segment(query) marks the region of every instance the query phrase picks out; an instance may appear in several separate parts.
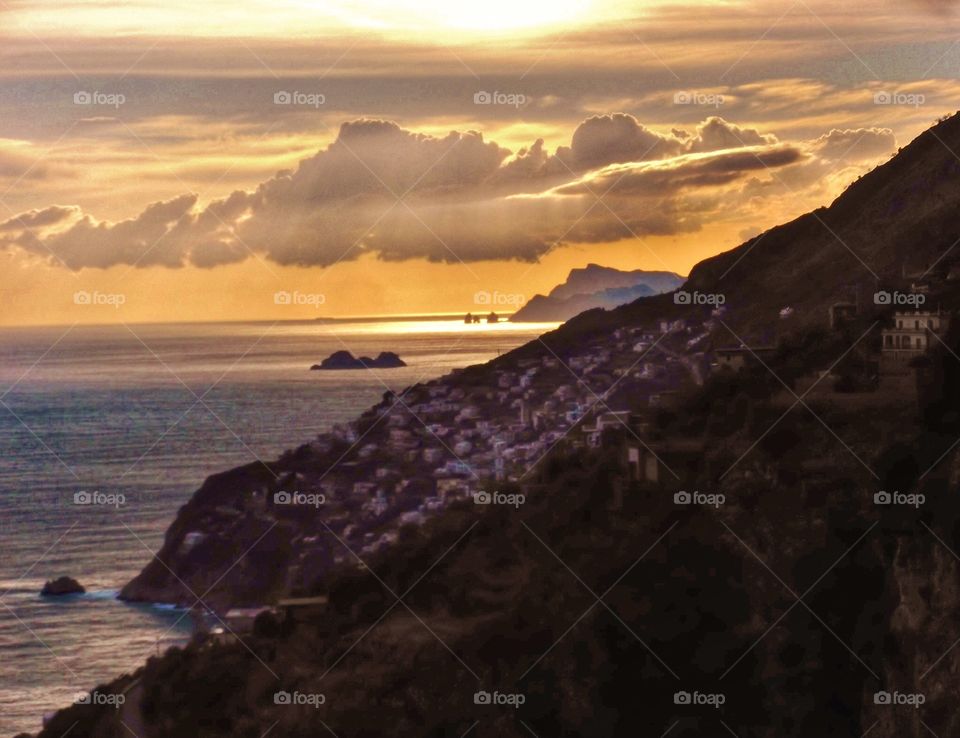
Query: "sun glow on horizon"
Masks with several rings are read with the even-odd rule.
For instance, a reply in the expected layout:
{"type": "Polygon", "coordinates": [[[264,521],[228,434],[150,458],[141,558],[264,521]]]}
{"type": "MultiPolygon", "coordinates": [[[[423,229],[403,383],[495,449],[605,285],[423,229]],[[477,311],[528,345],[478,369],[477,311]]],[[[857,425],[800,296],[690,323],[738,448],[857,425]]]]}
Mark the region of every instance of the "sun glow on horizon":
{"type": "Polygon", "coordinates": [[[379,28],[383,30],[448,30],[472,32],[510,32],[541,29],[569,22],[584,17],[594,4],[592,0],[528,0],[520,4],[509,0],[489,0],[481,4],[467,3],[451,3],[444,0],[364,0],[364,3],[346,3],[336,15],[356,25],[379,28]]]}
{"type": "Polygon", "coordinates": [[[180,1],[136,0],[127,4],[71,2],[63,4],[42,1],[11,11],[18,28],[27,35],[47,32],[85,36],[120,35],[239,37],[318,37],[353,32],[374,32],[379,35],[409,37],[446,43],[450,37],[532,35],[547,33],[577,21],[586,22],[604,0],[529,0],[521,4],[506,0],[489,0],[483,4],[451,3],[440,0],[275,0],[246,0],[240,5],[222,0],[210,0],[201,7],[180,1]]]}

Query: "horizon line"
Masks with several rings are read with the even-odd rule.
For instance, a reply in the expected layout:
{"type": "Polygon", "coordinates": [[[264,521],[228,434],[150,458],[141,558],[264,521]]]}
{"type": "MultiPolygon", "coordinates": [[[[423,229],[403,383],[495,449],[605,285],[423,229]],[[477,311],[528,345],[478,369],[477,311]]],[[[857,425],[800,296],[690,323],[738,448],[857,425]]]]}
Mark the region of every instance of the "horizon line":
{"type": "MultiPolygon", "coordinates": [[[[126,325],[200,325],[256,323],[262,324],[277,323],[332,323],[369,322],[416,322],[426,320],[461,320],[468,314],[487,315],[483,310],[476,312],[468,310],[467,312],[448,312],[428,313],[424,312],[406,313],[394,313],[374,315],[326,316],[270,319],[266,318],[232,319],[214,319],[144,320],[82,323],[82,322],[69,323],[63,322],[39,323],[0,324],[0,330],[7,329],[94,327],[112,327],[126,325]]],[[[516,312],[493,312],[503,319],[509,320],[516,312]]]]}

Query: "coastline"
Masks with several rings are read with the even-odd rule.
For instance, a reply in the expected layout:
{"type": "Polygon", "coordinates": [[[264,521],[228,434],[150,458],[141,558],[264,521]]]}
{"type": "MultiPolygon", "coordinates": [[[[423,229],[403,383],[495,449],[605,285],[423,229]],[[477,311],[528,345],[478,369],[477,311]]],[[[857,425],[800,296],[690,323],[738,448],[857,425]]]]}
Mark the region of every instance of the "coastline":
{"type": "MultiPolygon", "coordinates": [[[[253,449],[272,464],[290,450],[290,439],[309,440],[332,424],[354,419],[383,395],[382,379],[398,390],[422,376],[439,377],[455,366],[471,365],[527,339],[529,332],[482,330],[466,334],[456,351],[448,352],[454,338],[434,325],[392,323],[381,336],[376,325],[335,327],[345,341],[362,349],[399,346],[412,366],[376,375],[365,371],[347,379],[311,375],[305,367],[342,344],[325,329],[301,322],[268,332],[245,364],[230,369],[208,400],[217,413],[249,445],[247,449],[215,418],[198,407],[186,423],[165,434],[193,400],[174,376],[155,361],[145,360],[143,346],[123,327],[89,329],[79,325],[58,346],[59,359],[36,366],[6,399],[12,408],[35,428],[54,408],[64,428],[79,427],[64,445],[42,436],[83,482],[79,488],[114,493],[121,473],[133,467],[133,472],[120,481],[127,503],[120,507],[74,506],[71,480],[55,457],[10,455],[6,480],[23,479],[29,483],[21,492],[15,484],[4,500],[5,522],[24,534],[6,539],[8,603],[76,673],[68,680],[74,689],[112,677],[118,667],[156,652],[156,642],[182,613],[171,608],[191,606],[196,598],[181,588],[143,588],[130,598],[117,597],[163,546],[163,536],[206,477],[246,465],[253,449]],[[63,574],[74,575],[100,599],[42,603],[38,594],[45,580],[63,574]],[[86,349],[89,341],[100,347],[106,339],[115,342],[110,367],[130,367],[128,372],[103,372],[100,352],[86,349]],[[40,581],[17,584],[17,579],[63,535],[63,539],[35,571],[40,581]],[[55,636],[45,630],[51,622],[58,628],[55,636]],[[404,333],[410,326],[428,333],[404,333]]],[[[213,384],[268,330],[270,324],[194,325],[182,336],[179,325],[157,326],[137,333],[179,374],[203,390],[213,384]]],[[[28,684],[12,676],[3,690],[20,705],[2,715],[0,734],[33,731],[40,714],[66,703],[70,693],[48,652],[36,653],[34,639],[12,615],[5,619],[11,658],[36,677],[28,684]]],[[[36,360],[36,346],[47,346],[58,337],[52,329],[6,334],[8,385],[18,380],[36,360]]],[[[28,448],[29,436],[11,417],[3,428],[9,441],[28,448]]],[[[190,637],[188,615],[172,635],[182,642],[190,637]]],[[[208,598],[222,614],[231,603],[214,592],[208,598]]],[[[198,596],[228,567],[227,563],[209,581],[190,586],[198,596]]],[[[452,321],[445,326],[458,332],[464,327],[452,321]]]]}

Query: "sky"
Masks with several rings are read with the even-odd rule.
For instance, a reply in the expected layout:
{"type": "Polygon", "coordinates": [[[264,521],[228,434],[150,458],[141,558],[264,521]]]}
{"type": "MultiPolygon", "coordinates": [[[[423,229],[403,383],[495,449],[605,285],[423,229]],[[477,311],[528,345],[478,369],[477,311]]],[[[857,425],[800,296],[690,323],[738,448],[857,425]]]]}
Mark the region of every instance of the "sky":
{"type": "Polygon", "coordinates": [[[509,307],[562,283],[570,269],[594,263],[625,269],[687,271],[699,261],[833,199],[849,184],[957,106],[959,49],[955,5],[943,2],[786,0],[670,2],[596,0],[454,3],[443,0],[210,0],[200,3],[177,0],[1,0],[0,10],[0,325],[303,318],[476,310],[477,293],[498,294],[509,307]]]}

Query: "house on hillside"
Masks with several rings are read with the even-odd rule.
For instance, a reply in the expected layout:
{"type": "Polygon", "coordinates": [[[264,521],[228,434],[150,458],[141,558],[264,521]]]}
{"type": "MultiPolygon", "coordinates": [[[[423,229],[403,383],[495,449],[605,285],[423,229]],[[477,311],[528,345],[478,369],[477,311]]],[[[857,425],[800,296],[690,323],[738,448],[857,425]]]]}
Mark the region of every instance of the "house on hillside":
{"type": "Polygon", "coordinates": [[[735,371],[740,371],[749,363],[758,361],[765,362],[770,358],[775,351],[775,347],[748,347],[742,345],[738,347],[730,347],[718,348],[715,353],[715,366],[719,369],[723,368],[735,371]]]}
{"type": "Polygon", "coordinates": [[[636,444],[628,444],[625,450],[625,459],[629,481],[638,481],[659,482],[659,461],[654,453],[646,447],[636,444]]]}
{"type": "Polygon", "coordinates": [[[906,364],[911,360],[923,355],[933,346],[940,342],[940,338],[945,334],[949,325],[949,317],[939,310],[933,311],[899,311],[894,314],[894,323],[892,327],[883,329],[881,353],[883,363],[887,366],[906,364]]]}
{"type": "Polygon", "coordinates": [[[609,500],[607,507],[612,510],[619,510],[623,508],[625,488],[629,485],[642,482],[658,483],[660,478],[660,468],[662,463],[650,447],[638,443],[628,442],[623,447],[622,465],[623,474],[612,479],[612,496],[609,500]]]}
{"type": "Polygon", "coordinates": [[[618,429],[625,428],[629,429],[632,416],[630,410],[620,410],[600,413],[596,417],[593,425],[584,426],[583,429],[588,445],[595,448],[600,446],[603,432],[608,429],[618,429]]]}

